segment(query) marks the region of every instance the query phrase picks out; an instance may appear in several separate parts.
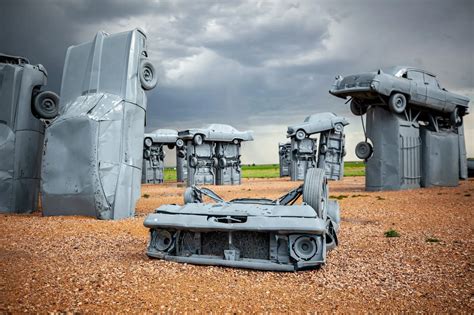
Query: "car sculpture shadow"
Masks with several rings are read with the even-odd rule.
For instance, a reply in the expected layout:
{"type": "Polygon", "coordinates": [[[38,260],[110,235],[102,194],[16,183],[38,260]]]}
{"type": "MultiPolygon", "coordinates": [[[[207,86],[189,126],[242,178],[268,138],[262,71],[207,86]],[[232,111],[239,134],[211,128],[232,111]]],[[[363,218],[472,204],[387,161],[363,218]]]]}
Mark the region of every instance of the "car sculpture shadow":
{"type": "Polygon", "coordinates": [[[327,251],[336,247],[338,243],[337,236],[340,221],[338,201],[328,199],[328,188],[324,170],[313,168],[308,171],[304,184],[275,200],[261,198],[257,199],[245,198],[225,201],[211,190],[194,186],[188,187],[184,194],[185,205],[163,205],[147,216],[143,224],[150,229],[150,239],[146,253],[149,257],[184,263],[279,271],[293,271],[318,267],[325,263],[327,251]],[[203,203],[203,196],[211,198],[216,203],[203,203]],[[302,194],[303,204],[294,204],[302,194]]]}
{"type": "Polygon", "coordinates": [[[353,115],[364,115],[370,105],[386,105],[393,113],[402,114],[407,108],[419,109],[420,120],[429,120],[428,115],[433,115],[433,111],[438,116],[445,119],[451,126],[458,126],[462,124],[462,117],[468,113],[468,105],[469,101],[467,97],[450,92],[440,86],[434,74],[417,68],[404,66],[397,66],[381,70],[377,71],[345,76],[337,76],[330,93],[343,99],[350,98],[350,107],[353,115]]]}

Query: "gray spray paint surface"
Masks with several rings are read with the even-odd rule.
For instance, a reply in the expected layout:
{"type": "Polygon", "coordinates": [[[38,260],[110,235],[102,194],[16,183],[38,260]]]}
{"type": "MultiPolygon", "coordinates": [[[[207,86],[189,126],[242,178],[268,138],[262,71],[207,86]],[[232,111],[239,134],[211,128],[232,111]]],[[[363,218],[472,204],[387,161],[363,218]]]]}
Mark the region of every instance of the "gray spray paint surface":
{"type": "Polygon", "coordinates": [[[275,200],[263,199],[238,199],[226,201],[209,189],[192,186],[185,191],[184,197],[185,205],[163,205],[147,216],[143,224],[150,229],[150,241],[146,252],[149,257],[185,263],[280,271],[292,271],[316,267],[326,262],[326,252],[338,246],[337,235],[340,223],[339,206],[336,200],[328,200],[327,183],[324,170],[313,168],[308,174],[304,184],[275,200]],[[203,195],[213,199],[216,203],[203,203],[203,195]],[[302,194],[303,204],[293,204],[302,194]]]}
{"type": "Polygon", "coordinates": [[[308,116],[303,123],[295,125],[288,126],[287,135],[291,140],[291,159],[289,171],[292,181],[303,180],[308,169],[317,167],[325,170],[327,178],[331,180],[342,180],[344,168],[345,142],[344,128],[348,123],[347,119],[328,112],[324,112],[308,116]],[[319,134],[319,146],[316,138],[311,138],[311,136],[319,134]]]}
{"type": "Polygon", "coordinates": [[[178,141],[178,133],[176,130],[168,129],[159,129],[144,135],[143,159],[142,176],[142,183],[147,184],[156,184],[164,182],[164,164],[165,154],[164,147],[165,145],[171,148],[177,147],[178,151],[178,146],[183,147],[183,141],[178,141]]]}
{"type": "Polygon", "coordinates": [[[278,149],[279,155],[279,165],[280,177],[283,177],[290,176],[291,154],[291,142],[286,142],[288,143],[279,143],[278,149]]]}
{"type": "Polygon", "coordinates": [[[0,182],[0,213],[29,213],[37,209],[40,180],[41,153],[43,144],[44,130],[44,123],[32,114],[32,105],[35,90],[47,84],[47,73],[43,65],[31,65],[25,58],[0,55],[0,182]]]}
{"type": "MultiPolygon", "coordinates": [[[[242,141],[253,141],[253,131],[239,131],[231,126],[222,124],[211,124],[200,128],[196,128],[180,131],[178,136],[186,142],[186,160],[187,164],[186,181],[188,186],[197,185],[237,185],[241,183],[240,152],[240,146],[242,141]]],[[[177,166],[179,176],[184,173],[179,174],[182,163],[177,166]]]]}
{"type": "Polygon", "coordinates": [[[46,130],[44,156],[42,166],[42,194],[44,215],[81,215],[94,216],[101,219],[119,219],[134,215],[135,205],[140,196],[141,176],[145,114],[147,102],[144,89],[152,89],[156,84],[156,73],[146,58],[146,37],[142,31],[135,30],[111,35],[99,31],[93,41],[69,48],[67,52],[62,81],[61,92],[60,115],[46,130]]]}

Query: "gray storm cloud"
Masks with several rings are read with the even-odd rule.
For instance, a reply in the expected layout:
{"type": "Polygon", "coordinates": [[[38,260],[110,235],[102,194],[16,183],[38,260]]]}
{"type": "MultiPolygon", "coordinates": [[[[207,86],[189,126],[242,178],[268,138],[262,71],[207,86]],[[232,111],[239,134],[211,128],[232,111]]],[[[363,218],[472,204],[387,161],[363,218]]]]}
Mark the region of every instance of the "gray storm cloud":
{"type": "MultiPolygon", "coordinates": [[[[277,163],[277,143],[285,140],[286,126],[300,121],[310,114],[322,111],[330,111],[350,117],[351,124],[347,129],[348,159],[355,159],[352,148],[363,137],[360,119],[351,116],[347,105],[341,100],[331,96],[328,92],[335,75],[360,72],[397,64],[412,65],[427,69],[437,74],[442,86],[474,98],[474,1],[295,1],[291,2],[269,1],[234,1],[223,3],[216,1],[78,1],[41,1],[5,0],[0,5],[0,52],[25,56],[35,63],[42,63],[48,70],[50,88],[59,92],[62,68],[67,47],[91,39],[99,29],[111,33],[141,27],[147,32],[151,57],[157,68],[160,80],[159,87],[149,94],[149,106],[147,114],[147,129],[196,127],[211,122],[229,123],[240,129],[254,129],[256,141],[244,145],[243,154],[244,163],[277,163]]],[[[474,156],[474,115],[470,114],[465,120],[468,155],[474,156]]]]}

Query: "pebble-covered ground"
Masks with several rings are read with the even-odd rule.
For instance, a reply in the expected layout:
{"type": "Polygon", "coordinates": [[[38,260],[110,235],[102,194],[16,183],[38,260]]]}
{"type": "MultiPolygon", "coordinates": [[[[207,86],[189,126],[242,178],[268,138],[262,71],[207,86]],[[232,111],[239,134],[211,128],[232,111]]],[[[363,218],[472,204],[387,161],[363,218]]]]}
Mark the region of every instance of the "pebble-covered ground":
{"type": "MultiPolygon", "coordinates": [[[[103,221],[82,217],[41,217],[40,213],[29,215],[0,215],[0,312],[40,312],[58,311],[127,312],[131,311],[170,312],[286,312],[291,311],[312,312],[316,311],[367,312],[419,311],[440,313],[453,312],[474,313],[473,217],[474,205],[474,180],[465,181],[457,188],[435,188],[393,192],[363,192],[363,177],[349,177],[340,182],[331,183],[331,195],[338,198],[342,209],[342,224],[339,236],[340,246],[328,255],[327,264],[322,269],[295,273],[279,273],[197,266],[148,259],[145,255],[148,234],[143,225],[144,216],[163,203],[182,203],[182,188],[175,184],[144,186],[135,218],[118,221],[103,221]],[[394,228],[400,237],[386,238],[383,233],[394,228]]],[[[225,198],[245,197],[276,197],[298,185],[285,179],[244,180],[243,185],[214,187],[217,192],[225,198]]]]}

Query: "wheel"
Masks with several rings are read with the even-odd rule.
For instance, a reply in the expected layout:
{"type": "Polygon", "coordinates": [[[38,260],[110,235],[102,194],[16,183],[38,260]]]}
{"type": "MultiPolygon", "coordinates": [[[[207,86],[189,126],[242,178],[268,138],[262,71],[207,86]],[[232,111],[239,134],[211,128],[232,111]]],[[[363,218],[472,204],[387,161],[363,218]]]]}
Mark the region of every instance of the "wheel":
{"type": "Polygon", "coordinates": [[[151,154],[149,150],[145,150],[143,154],[143,156],[145,159],[149,159],[151,154]]]}
{"type": "Polygon", "coordinates": [[[179,149],[180,148],[184,146],[184,141],[181,139],[177,139],[176,141],[176,145],[179,149]]]}
{"type": "Polygon", "coordinates": [[[300,130],[297,131],[295,136],[297,140],[301,140],[300,141],[306,138],[306,134],[305,131],[300,129],[300,130]]]}
{"type": "Polygon", "coordinates": [[[155,69],[153,65],[150,61],[146,59],[142,59],[140,63],[139,74],[141,84],[143,89],[146,90],[150,90],[154,88],[157,84],[157,78],[155,69]]]}
{"type": "Polygon", "coordinates": [[[196,167],[198,163],[198,159],[194,156],[190,157],[189,163],[191,167],[196,167]]]}
{"type": "Polygon", "coordinates": [[[342,123],[336,123],[334,126],[334,130],[339,133],[341,133],[342,132],[344,128],[342,123]]]}
{"type": "Polygon", "coordinates": [[[225,168],[227,164],[226,158],[222,157],[223,158],[220,158],[218,162],[220,164],[218,164],[220,168],[225,168]]]}
{"type": "Polygon", "coordinates": [[[47,119],[51,119],[55,118],[58,114],[59,108],[59,97],[56,93],[49,91],[43,91],[38,94],[35,98],[33,103],[33,107],[34,111],[40,118],[47,119]]]}
{"type": "Polygon", "coordinates": [[[367,142],[363,141],[364,142],[359,142],[356,146],[355,153],[357,157],[361,159],[366,160],[371,156],[373,152],[373,148],[371,144],[367,142]]]}
{"type": "Polygon", "coordinates": [[[184,158],[186,156],[184,151],[183,150],[179,150],[178,153],[178,157],[180,158],[184,158]]]}
{"type": "Polygon", "coordinates": [[[390,96],[388,104],[390,111],[391,111],[398,114],[403,113],[403,112],[406,108],[407,101],[405,95],[404,95],[400,93],[395,93],[390,96]]]}
{"type": "Polygon", "coordinates": [[[352,99],[350,103],[350,109],[353,114],[357,116],[361,116],[365,114],[367,110],[367,107],[363,105],[362,105],[360,101],[355,99],[352,99]]]}
{"type": "Polygon", "coordinates": [[[450,117],[450,121],[451,125],[457,127],[462,125],[463,121],[463,119],[459,112],[459,108],[457,106],[452,113],[451,111],[450,117]]]}
{"type": "Polygon", "coordinates": [[[202,145],[203,141],[203,139],[202,135],[198,134],[196,134],[193,139],[194,144],[197,145],[202,145]]]}
{"type": "Polygon", "coordinates": [[[233,144],[238,145],[239,144],[239,140],[237,139],[233,139],[233,144]]]}
{"type": "Polygon", "coordinates": [[[304,182],[303,189],[303,201],[312,207],[316,212],[319,218],[325,219],[327,200],[328,202],[328,196],[327,181],[324,170],[319,168],[311,168],[307,170],[304,182]]]}
{"type": "Polygon", "coordinates": [[[328,148],[326,144],[322,144],[320,148],[320,153],[325,154],[327,152],[328,148]]]}
{"type": "Polygon", "coordinates": [[[148,148],[152,146],[153,142],[151,138],[149,137],[148,137],[144,139],[144,144],[146,148],[148,148]]]}

